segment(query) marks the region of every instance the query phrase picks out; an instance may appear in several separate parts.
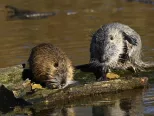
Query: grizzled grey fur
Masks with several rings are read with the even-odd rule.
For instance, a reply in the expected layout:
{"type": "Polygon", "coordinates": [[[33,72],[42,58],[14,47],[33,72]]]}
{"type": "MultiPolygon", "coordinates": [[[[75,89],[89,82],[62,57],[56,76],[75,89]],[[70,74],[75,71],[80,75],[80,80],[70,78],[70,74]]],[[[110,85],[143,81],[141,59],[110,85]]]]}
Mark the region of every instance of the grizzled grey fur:
{"type": "Polygon", "coordinates": [[[138,70],[142,70],[146,67],[148,67],[148,64],[144,63],[141,59],[141,51],[142,45],[140,35],[128,26],[123,24],[117,23],[113,23],[102,26],[100,29],[99,29],[93,34],[91,43],[90,48],[90,63],[92,68],[93,66],[95,70],[94,71],[97,80],[106,80],[106,73],[111,69],[122,69],[124,70],[130,68],[134,70],[135,72],[138,70]]]}

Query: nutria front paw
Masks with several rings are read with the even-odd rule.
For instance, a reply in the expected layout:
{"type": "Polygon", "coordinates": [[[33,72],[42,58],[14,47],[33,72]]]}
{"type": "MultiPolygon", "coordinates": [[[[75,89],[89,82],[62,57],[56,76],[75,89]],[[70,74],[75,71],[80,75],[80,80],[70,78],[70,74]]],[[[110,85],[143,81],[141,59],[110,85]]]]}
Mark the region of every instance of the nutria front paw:
{"type": "Polygon", "coordinates": [[[96,80],[98,81],[107,81],[109,80],[105,77],[100,77],[100,78],[96,80]]]}

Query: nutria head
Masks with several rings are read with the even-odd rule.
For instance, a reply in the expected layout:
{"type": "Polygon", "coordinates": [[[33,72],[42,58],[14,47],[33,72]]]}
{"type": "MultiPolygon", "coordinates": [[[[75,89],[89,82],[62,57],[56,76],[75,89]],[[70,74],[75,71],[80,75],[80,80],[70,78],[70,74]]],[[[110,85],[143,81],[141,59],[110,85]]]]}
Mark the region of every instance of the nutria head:
{"type": "Polygon", "coordinates": [[[70,60],[66,55],[60,48],[56,47],[51,44],[49,44],[43,43],[45,44],[41,44],[33,48],[28,61],[29,61],[29,65],[31,70],[32,70],[33,76],[33,80],[36,82],[40,82],[38,83],[44,84],[49,87],[54,85],[56,89],[57,87],[60,88],[69,84],[71,84],[72,81],[73,83],[73,68],[72,64],[70,60]]]}
{"type": "MultiPolygon", "coordinates": [[[[90,48],[91,56],[91,57],[90,61],[93,67],[97,67],[96,70],[96,71],[99,76],[106,75],[109,69],[114,68],[125,69],[129,67],[134,65],[134,64],[137,60],[140,61],[141,42],[140,37],[135,31],[128,26],[123,24],[117,23],[112,23],[103,26],[99,29],[93,34],[90,48]]],[[[100,77],[96,77],[96,78],[100,78],[100,77]]],[[[105,78],[103,77],[101,77],[101,78],[105,78]]]]}

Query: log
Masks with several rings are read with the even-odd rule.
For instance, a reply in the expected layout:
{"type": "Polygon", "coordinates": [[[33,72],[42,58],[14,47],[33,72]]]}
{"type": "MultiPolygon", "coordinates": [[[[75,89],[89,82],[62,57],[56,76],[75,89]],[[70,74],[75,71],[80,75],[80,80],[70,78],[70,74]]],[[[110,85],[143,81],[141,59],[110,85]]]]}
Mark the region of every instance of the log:
{"type": "MultiPolygon", "coordinates": [[[[41,101],[50,102],[48,103],[56,104],[59,102],[64,101],[68,101],[78,99],[83,97],[88,96],[99,94],[109,93],[116,92],[133,89],[138,88],[143,88],[148,85],[148,78],[146,77],[139,77],[141,78],[134,77],[128,78],[120,77],[120,79],[116,79],[114,80],[97,82],[93,81],[89,82],[90,83],[83,84],[80,80],[86,81],[88,79],[81,75],[81,77],[75,77],[75,79],[79,80],[81,84],[79,85],[67,87],[68,88],[56,90],[56,89],[53,90],[45,88],[41,89],[37,89],[33,90],[31,88],[31,81],[26,79],[25,81],[23,78],[23,72],[24,70],[21,65],[17,65],[19,66],[16,66],[5,68],[0,69],[0,83],[10,90],[13,91],[14,95],[19,98],[22,98],[27,101],[31,103],[37,104],[38,103],[41,101]],[[29,93],[31,94],[26,94],[29,93]]],[[[82,72],[78,71],[77,70],[76,74],[77,76],[82,72]]]]}
{"type": "Polygon", "coordinates": [[[7,20],[12,20],[19,19],[23,20],[24,19],[39,19],[48,18],[48,17],[56,15],[56,13],[54,12],[37,12],[29,10],[21,9],[15,7],[10,5],[6,5],[5,7],[8,12],[7,15],[8,13],[7,18],[7,20]]]}
{"type": "Polygon", "coordinates": [[[124,78],[118,79],[107,81],[95,82],[82,85],[78,85],[78,86],[71,87],[61,90],[60,90],[53,94],[47,95],[49,96],[45,99],[48,99],[52,104],[62,100],[68,101],[80,98],[87,96],[91,96],[100,94],[111,93],[117,93],[121,91],[134,89],[139,88],[143,88],[147,86],[148,84],[148,78],[146,77],[138,78],[132,77],[131,79],[127,79],[123,77],[124,78]]]}

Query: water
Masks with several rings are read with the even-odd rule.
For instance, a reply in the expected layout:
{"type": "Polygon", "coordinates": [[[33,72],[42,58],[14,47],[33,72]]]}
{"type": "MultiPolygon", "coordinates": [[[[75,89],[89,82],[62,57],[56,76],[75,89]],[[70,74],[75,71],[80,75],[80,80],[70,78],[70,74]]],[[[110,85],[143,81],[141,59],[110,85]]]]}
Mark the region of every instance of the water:
{"type": "MultiPolygon", "coordinates": [[[[73,0],[75,1],[69,0],[30,0],[21,0],[23,1],[16,0],[12,1],[8,0],[1,0],[0,9],[0,44],[1,42],[0,51],[0,68],[4,67],[11,66],[25,62],[28,58],[31,48],[40,43],[47,42],[51,43],[61,48],[65,51],[72,61],[74,65],[88,63],[89,61],[89,48],[91,37],[89,36],[101,26],[101,25],[113,22],[118,22],[123,23],[128,25],[138,32],[142,36],[143,50],[143,61],[154,61],[154,32],[154,20],[153,22],[154,14],[154,4],[147,4],[139,2],[129,2],[125,0],[73,0]],[[57,15],[49,18],[37,20],[14,20],[10,21],[6,20],[6,11],[4,6],[8,4],[23,9],[28,9],[36,11],[45,12],[55,11],[57,15]]],[[[85,114],[88,116],[141,116],[143,115],[148,116],[152,116],[154,113],[154,105],[153,101],[154,97],[154,87],[151,81],[152,86],[148,90],[135,92],[135,89],[131,94],[128,92],[115,95],[115,97],[110,98],[110,96],[106,97],[107,101],[113,102],[111,104],[103,105],[106,104],[99,99],[96,100],[101,102],[101,104],[94,105],[90,104],[87,106],[80,104],[76,106],[66,106],[61,109],[57,109],[52,112],[51,110],[45,110],[41,111],[38,115],[42,113],[44,115],[56,115],[56,113],[60,115],[77,116],[84,116],[85,114]],[[123,94],[127,94],[123,99],[123,94]]],[[[154,77],[153,73],[149,74],[150,78],[154,77]]]]}
{"type": "MultiPolygon", "coordinates": [[[[58,109],[53,110],[50,109],[48,114],[55,116],[55,112],[61,114],[57,116],[86,116],[84,115],[89,116],[144,116],[144,107],[142,97],[143,92],[141,90],[137,89],[133,91],[126,91],[121,93],[104,95],[98,95],[88,98],[87,97],[82,99],[83,100],[78,101],[78,103],[75,102],[70,105],[64,106],[58,109]]],[[[42,116],[43,114],[39,112],[40,113],[36,113],[36,115],[42,116]]]]}

